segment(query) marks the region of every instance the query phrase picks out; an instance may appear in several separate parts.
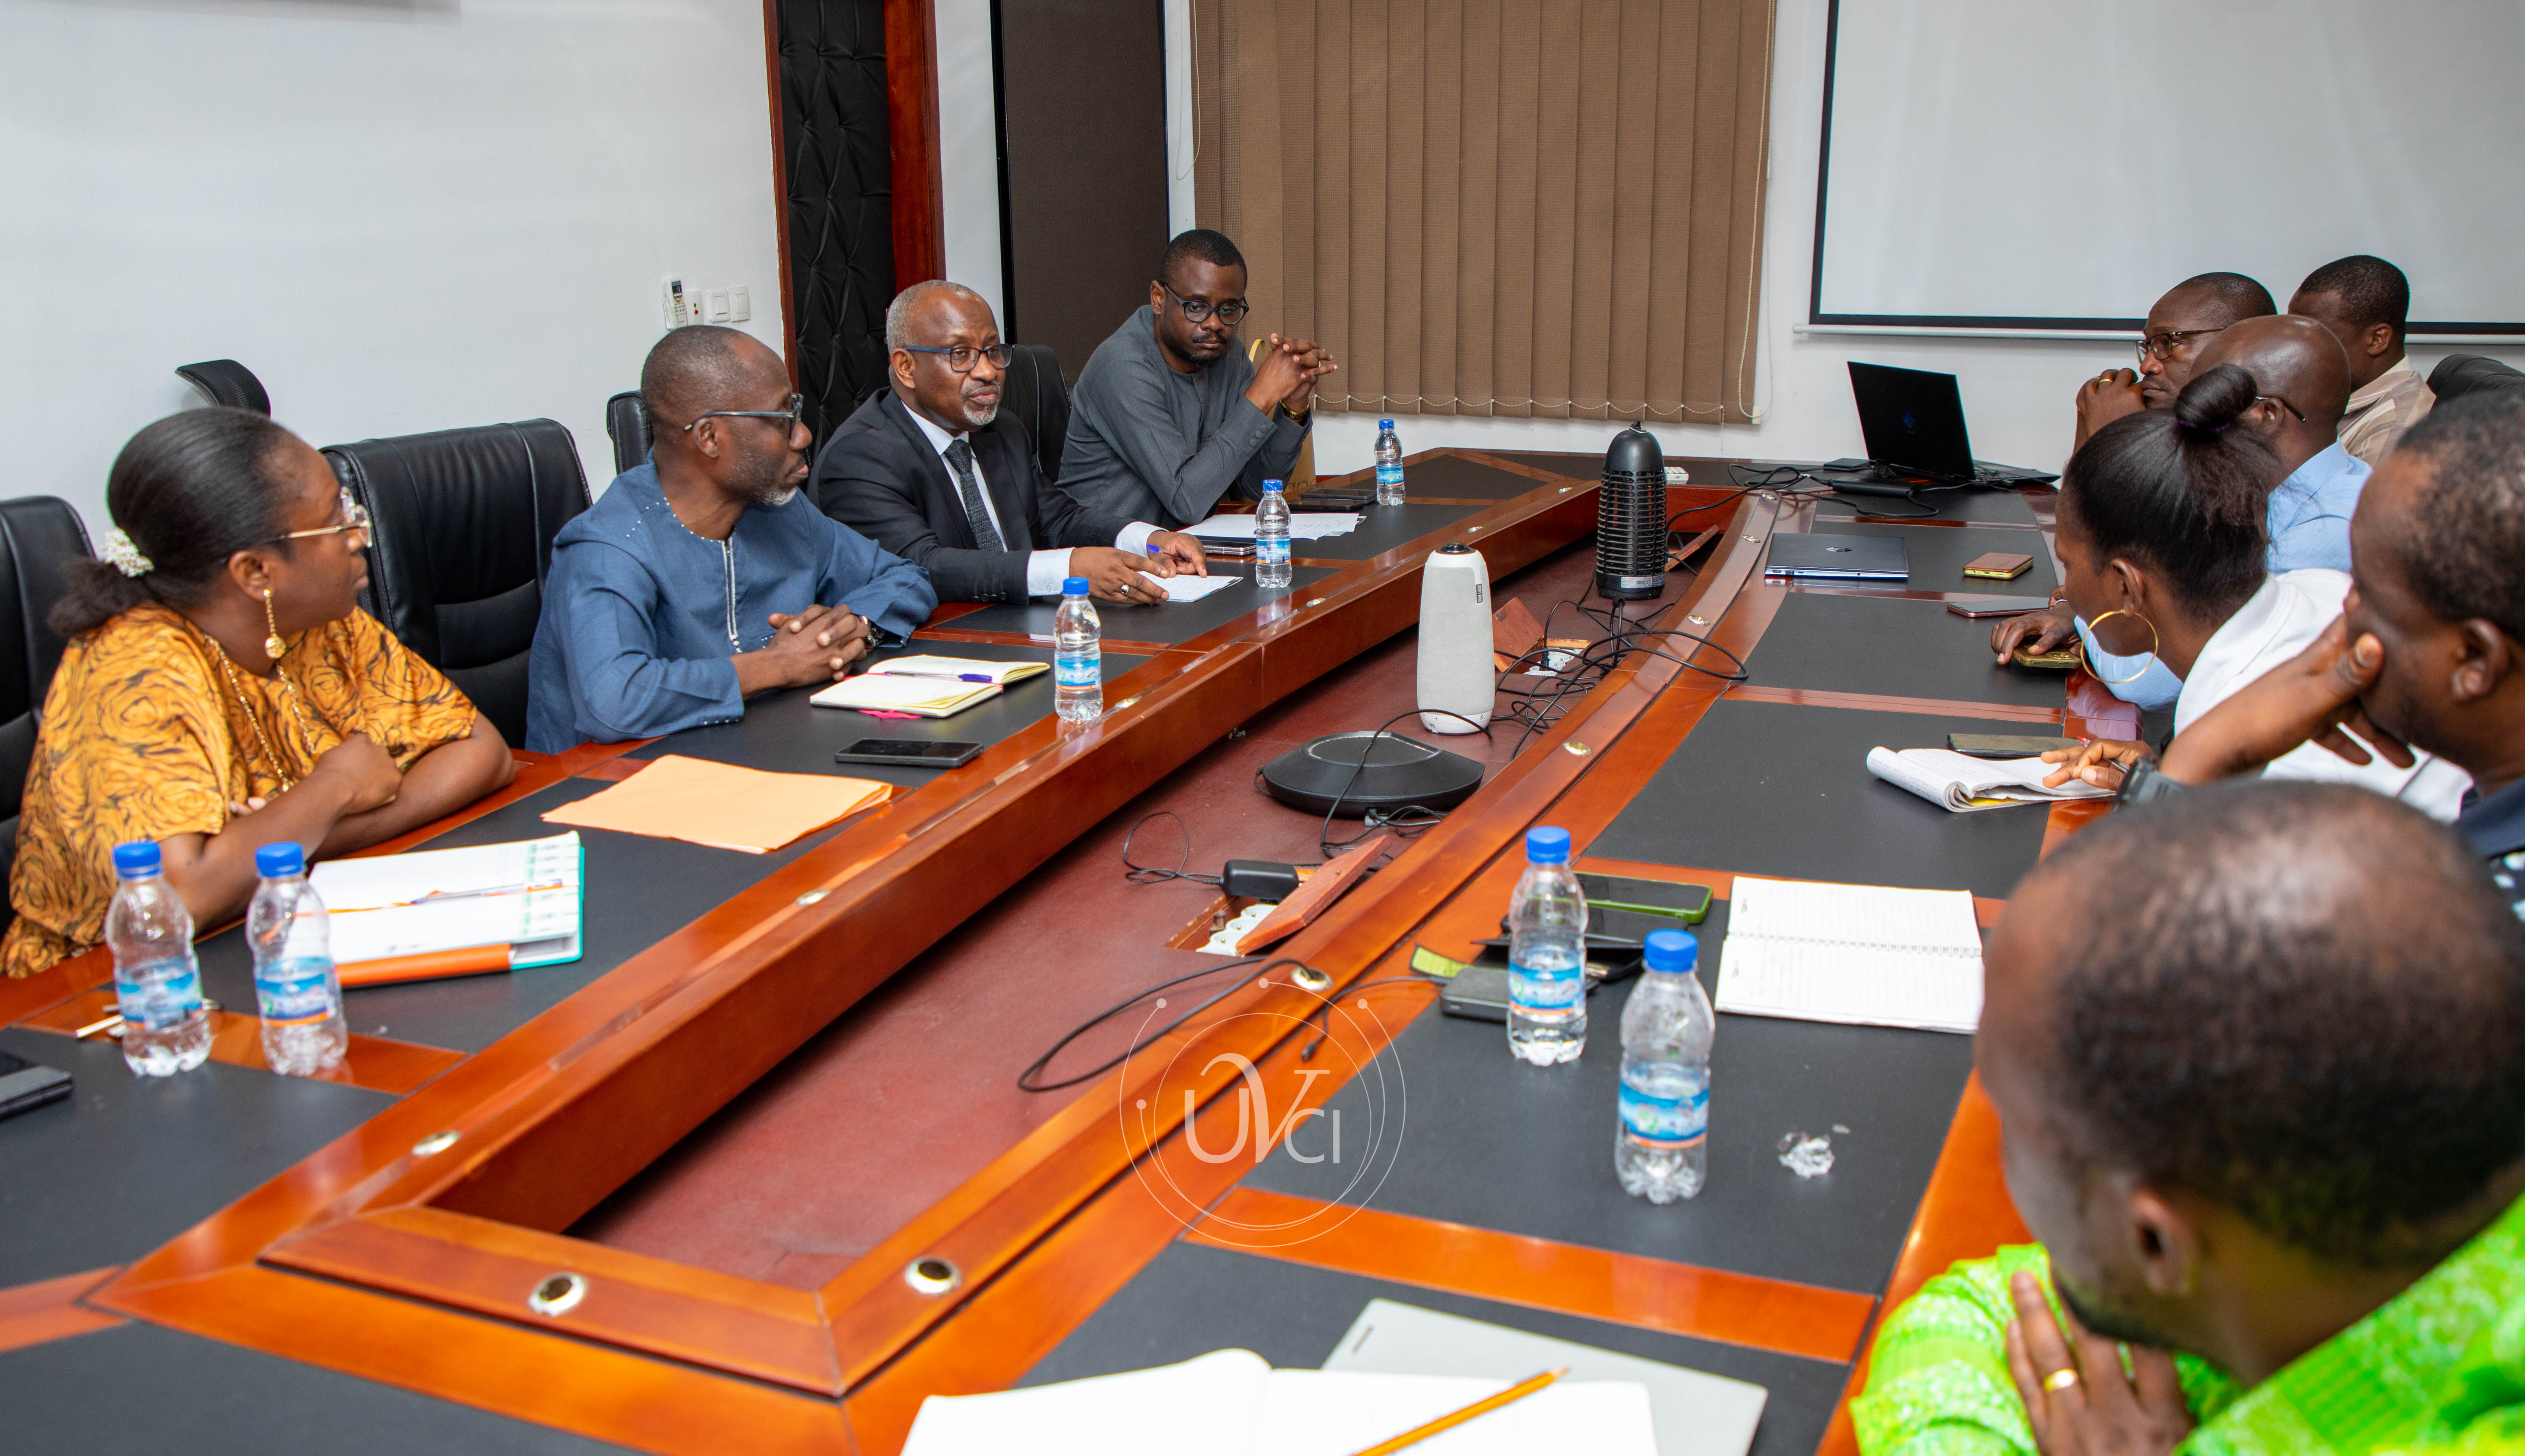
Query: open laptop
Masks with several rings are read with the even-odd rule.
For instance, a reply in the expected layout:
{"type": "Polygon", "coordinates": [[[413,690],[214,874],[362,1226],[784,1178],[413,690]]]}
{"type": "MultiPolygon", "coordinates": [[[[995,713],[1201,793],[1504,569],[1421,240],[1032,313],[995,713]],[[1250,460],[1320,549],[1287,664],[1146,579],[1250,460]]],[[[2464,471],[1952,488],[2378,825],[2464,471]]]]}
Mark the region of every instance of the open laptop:
{"type": "MultiPolygon", "coordinates": [[[[1953,375],[1852,362],[1848,366],[1865,446],[1876,477],[1923,477],[1939,483],[2000,485],[2048,482],[2058,477],[2045,473],[1977,461],[1972,459],[1956,377],[1953,375]]],[[[1845,468],[1858,463],[1835,462],[1816,475],[1858,474],[1845,468]]]]}
{"type": "Polygon", "coordinates": [[[1900,536],[1781,532],[1771,536],[1764,571],[1766,577],[1873,580],[1906,580],[1908,576],[1906,544],[1900,536]]]}

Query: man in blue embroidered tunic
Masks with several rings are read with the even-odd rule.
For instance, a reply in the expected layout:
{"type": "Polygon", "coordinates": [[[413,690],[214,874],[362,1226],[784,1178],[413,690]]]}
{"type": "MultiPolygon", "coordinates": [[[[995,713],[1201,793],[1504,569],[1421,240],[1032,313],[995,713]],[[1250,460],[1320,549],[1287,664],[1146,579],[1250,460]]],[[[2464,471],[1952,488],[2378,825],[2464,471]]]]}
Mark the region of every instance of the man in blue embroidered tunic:
{"type": "Polygon", "coordinates": [[[527,748],[552,753],[587,741],[621,741],[742,717],[744,700],[765,691],[838,679],[878,635],[907,636],[937,604],[927,575],[829,518],[803,497],[810,439],[784,368],[771,349],[736,330],[695,325],[670,332],[650,352],[640,389],[656,441],[649,463],[618,477],[598,502],[558,533],[531,655],[527,748]]]}

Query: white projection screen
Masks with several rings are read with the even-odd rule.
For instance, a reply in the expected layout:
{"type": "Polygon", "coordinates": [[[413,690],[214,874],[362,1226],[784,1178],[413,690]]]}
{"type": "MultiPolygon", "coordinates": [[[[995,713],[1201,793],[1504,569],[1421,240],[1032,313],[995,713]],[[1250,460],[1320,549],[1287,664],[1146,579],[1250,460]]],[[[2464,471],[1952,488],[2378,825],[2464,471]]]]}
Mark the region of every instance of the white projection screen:
{"type": "Polygon", "coordinates": [[[1810,325],[1915,328],[2129,330],[2167,286],[2197,273],[2229,269],[2259,278],[2281,304],[2311,269],[2347,254],[2371,253],[2398,264],[2411,279],[2414,334],[2525,335],[2525,5],[2515,0],[2118,0],[2107,5],[2030,0],[1835,0],[1829,34],[1810,325]]]}

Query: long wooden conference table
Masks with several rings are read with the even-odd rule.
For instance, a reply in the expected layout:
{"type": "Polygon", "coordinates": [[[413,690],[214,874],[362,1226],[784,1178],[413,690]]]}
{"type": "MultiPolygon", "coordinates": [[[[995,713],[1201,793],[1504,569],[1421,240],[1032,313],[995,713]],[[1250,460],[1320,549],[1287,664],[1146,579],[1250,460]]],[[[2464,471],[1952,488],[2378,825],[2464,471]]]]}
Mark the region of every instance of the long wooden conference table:
{"type": "MultiPolygon", "coordinates": [[[[1060,726],[1047,675],[952,720],[883,726],[778,694],[732,726],[535,757],[503,794],[381,850],[508,841],[551,832],[540,815],[675,753],[776,771],[833,773],[832,750],[871,731],[984,741],[981,757],[951,772],[850,768],[899,786],[893,801],[767,856],[587,829],[586,956],[571,965],[350,993],[350,1061],[329,1080],[271,1075],[250,1015],[220,1011],[213,1062],[173,1079],[133,1079],[110,1039],[73,1037],[112,1008],[110,966],[97,954],[0,988],[0,1048],[74,1073],[74,1100],[0,1124],[0,1445],[14,1451],[401,1449],[894,1452],[924,1398],[1141,1368],[1239,1345],[1285,1367],[1319,1366],[1369,1298],[1387,1298],[1763,1384],[1760,1453],[1850,1449],[1842,1406],[1876,1317],[1948,1262],[2018,1236],[1965,1036],[1722,1016],[1716,1042],[1709,1186],[1664,1209],[1622,1195],[1610,1171],[1620,989],[1597,999],[1589,1055],[1552,1072],[1512,1064],[1496,1024],[1446,1018],[1408,967],[1415,946],[1461,958],[1497,929],[1530,825],[1567,826],[1584,869],[1712,886],[1702,974],[1712,979],[1736,874],[1970,890],[1991,924],[2020,874],[2095,806],[1950,815],[1867,776],[1868,747],[1942,744],[1949,730],[2132,734],[2137,724],[2091,680],[1993,667],[1981,625],[1942,603],[1986,594],[1958,567],[1993,548],[2038,556],[2008,594],[2051,587],[2048,491],[1942,491],[1935,520],[1875,519],[1868,500],[1777,493],[1746,463],[1683,458],[1694,483],[1668,490],[1689,545],[1664,597],[1630,612],[1661,631],[1541,728],[1445,742],[1487,763],[1483,788],[1259,965],[1199,949],[1230,905],[1194,879],[1126,880],[1121,860],[1214,874],[1228,857],[1314,862],[1321,824],[1256,791],[1257,767],[1318,733],[1372,728],[1410,709],[1420,562],[1451,540],[1482,549],[1497,586],[1563,635],[1584,636],[1597,459],[1443,450],[1409,461],[1411,505],[1369,509],[1354,533],[1303,543],[1292,588],[1239,584],[1197,603],[1106,611],[1106,717],[1060,726]],[[1759,567],[1772,534],[1820,527],[1905,538],[1912,577],[1899,587],[1767,583],[1759,567]],[[1833,1132],[1832,1172],[1804,1180],[1775,1157],[1786,1131],[1833,1132]],[[1023,1092],[1017,1076],[1072,1027],[1178,976],[1064,1047],[1023,1092]]],[[[1050,607],[942,608],[915,649],[1048,661],[1050,607]]],[[[233,927],[202,941],[207,992],[226,1009],[254,1005],[247,956],[233,927]]]]}

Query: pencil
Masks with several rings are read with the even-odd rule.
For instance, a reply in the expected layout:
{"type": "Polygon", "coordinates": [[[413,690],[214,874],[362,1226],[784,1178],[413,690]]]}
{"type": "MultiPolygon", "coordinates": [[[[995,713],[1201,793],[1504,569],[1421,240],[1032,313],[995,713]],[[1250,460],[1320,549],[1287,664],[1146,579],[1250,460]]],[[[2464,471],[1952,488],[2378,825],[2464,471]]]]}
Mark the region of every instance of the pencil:
{"type": "Polygon", "coordinates": [[[1390,1456],[1419,1441],[1505,1406],[1548,1386],[1566,1372],[1564,1368],[1543,1372],[1504,1390],[1360,1452],[1355,1456],[1390,1456]]]}

